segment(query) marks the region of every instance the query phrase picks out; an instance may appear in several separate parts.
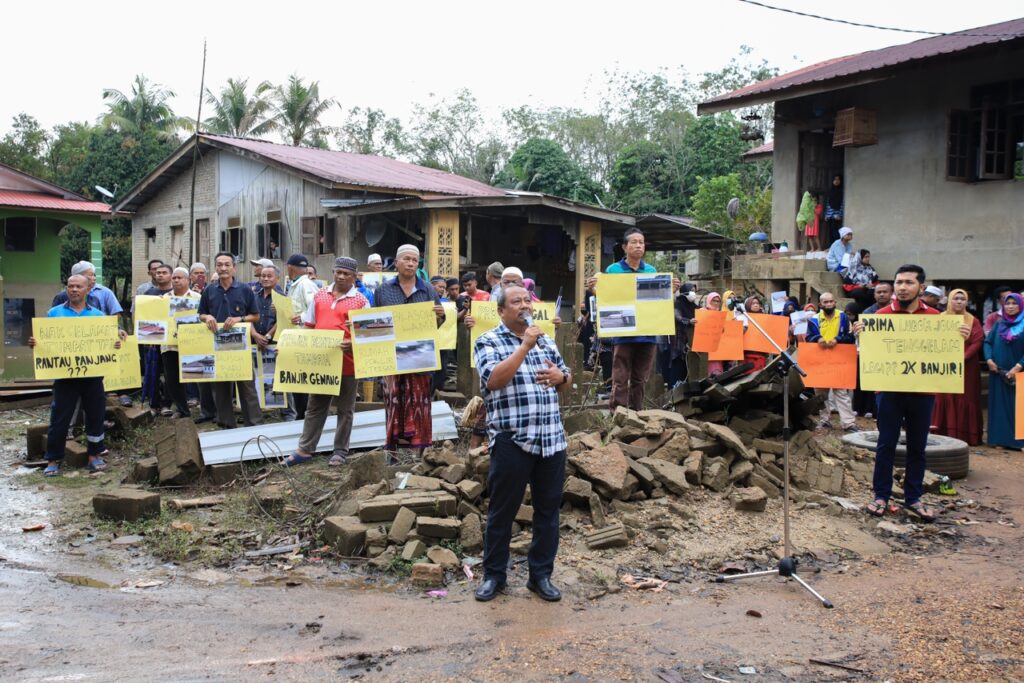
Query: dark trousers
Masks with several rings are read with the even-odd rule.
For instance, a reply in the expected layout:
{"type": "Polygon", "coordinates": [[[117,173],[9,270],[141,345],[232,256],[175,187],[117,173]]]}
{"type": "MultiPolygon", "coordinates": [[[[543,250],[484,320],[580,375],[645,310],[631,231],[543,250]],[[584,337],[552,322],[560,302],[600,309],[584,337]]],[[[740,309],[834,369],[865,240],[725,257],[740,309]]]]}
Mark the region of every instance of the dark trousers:
{"type": "Polygon", "coordinates": [[[233,400],[236,389],[239,396],[242,415],[245,423],[249,426],[263,424],[264,419],[260,407],[254,384],[250,381],[226,382],[210,382],[216,410],[216,416],[217,422],[221,427],[230,429],[237,427],[233,409],[233,400]]]}
{"type": "Polygon", "coordinates": [[[165,386],[169,397],[179,414],[186,417],[190,415],[185,389],[185,385],[180,382],[179,375],[179,353],[175,351],[168,351],[161,354],[165,381],[165,386]]]}
{"type": "Polygon", "coordinates": [[[653,343],[622,343],[614,346],[612,365],[612,390],[609,402],[609,408],[612,412],[620,405],[636,410],[642,410],[646,386],[655,360],[657,345],[653,343]]]}
{"type": "Polygon", "coordinates": [[[546,458],[526,452],[513,442],[509,433],[499,433],[492,446],[488,478],[488,487],[490,495],[485,539],[484,560],[485,578],[494,579],[501,583],[505,581],[510,552],[511,531],[515,516],[523,502],[526,486],[530,484],[533,509],[532,540],[528,555],[529,576],[533,579],[549,577],[552,573],[559,540],[559,511],[564,480],[566,452],[562,451],[546,458]]]}
{"type": "Polygon", "coordinates": [[[876,418],[879,432],[873,480],[874,497],[887,500],[892,496],[893,463],[901,429],[905,429],[907,453],[904,488],[905,494],[905,504],[910,505],[920,500],[923,493],[923,478],[926,466],[926,449],[934,401],[934,395],[894,392],[879,392],[876,418]]]}
{"type": "Polygon", "coordinates": [[[79,401],[85,414],[87,442],[87,451],[89,455],[100,455],[106,450],[104,442],[104,423],[106,404],[102,378],[59,379],[54,380],[53,387],[50,422],[47,437],[47,447],[45,456],[46,460],[60,460],[64,457],[65,445],[69,427],[79,401]]]}
{"type": "Polygon", "coordinates": [[[200,416],[208,418],[215,418],[217,415],[216,405],[214,401],[212,387],[210,383],[198,383],[198,392],[200,403],[200,416]]]}

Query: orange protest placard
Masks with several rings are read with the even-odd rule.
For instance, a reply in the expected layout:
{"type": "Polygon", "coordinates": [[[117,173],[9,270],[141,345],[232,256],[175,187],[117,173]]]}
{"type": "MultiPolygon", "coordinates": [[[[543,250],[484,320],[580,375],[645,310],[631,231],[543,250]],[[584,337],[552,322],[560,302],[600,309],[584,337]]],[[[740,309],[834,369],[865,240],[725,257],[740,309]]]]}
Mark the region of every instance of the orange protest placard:
{"type": "Polygon", "coordinates": [[[709,353],[708,360],[713,361],[722,361],[743,360],[743,326],[741,321],[733,320],[726,320],[724,325],[724,331],[721,337],[717,350],[709,353]]]}
{"type": "MultiPolygon", "coordinates": [[[[788,348],[789,317],[764,314],[747,313],[747,317],[753,320],[784,350],[788,348]]],[[[779,352],[751,323],[744,333],[744,350],[775,354],[779,352]]]]}
{"type": "Polygon", "coordinates": [[[857,348],[854,344],[838,344],[831,348],[824,348],[813,342],[801,342],[798,346],[798,364],[808,374],[803,380],[804,387],[827,389],[857,389],[858,363],[857,348]]]}
{"type": "Polygon", "coordinates": [[[727,312],[704,309],[698,309],[695,313],[696,323],[694,329],[694,337],[691,350],[695,352],[706,353],[716,351],[723,333],[727,312]]]}
{"type": "Polygon", "coordinates": [[[1024,439],[1024,381],[1017,380],[1016,384],[1015,399],[1015,439],[1024,439]]]}

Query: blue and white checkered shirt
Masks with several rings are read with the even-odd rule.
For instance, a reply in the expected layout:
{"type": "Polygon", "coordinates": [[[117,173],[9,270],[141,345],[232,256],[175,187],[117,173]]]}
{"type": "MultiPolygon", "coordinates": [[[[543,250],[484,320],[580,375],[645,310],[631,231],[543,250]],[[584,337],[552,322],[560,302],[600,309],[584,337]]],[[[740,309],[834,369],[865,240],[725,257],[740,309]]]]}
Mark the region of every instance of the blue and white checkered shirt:
{"type": "Polygon", "coordinates": [[[496,365],[513,354],[521,344],[521,340],[504,323],[479,337],[474,351],[486,408],[488,429],[492,443],[498,433],[509,432],[517,446],[532,454],[548,457],[567,449],[567,442],[561,416],[557,390],[552,387],[544,387],[536,381],[536,372],[547,367],[545,361],[550,360],[564,373],[570,373],[551,338],[542,337],[528,353],[510,382],[503,388],[489,391],[487,384],[496,365]]]}

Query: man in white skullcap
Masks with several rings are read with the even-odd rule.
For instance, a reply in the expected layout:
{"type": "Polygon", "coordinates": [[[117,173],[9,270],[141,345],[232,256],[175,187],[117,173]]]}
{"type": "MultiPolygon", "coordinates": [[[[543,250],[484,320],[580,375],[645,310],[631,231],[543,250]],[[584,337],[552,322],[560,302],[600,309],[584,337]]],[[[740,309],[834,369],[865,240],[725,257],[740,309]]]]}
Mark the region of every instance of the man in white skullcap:
{"type": "Polygon", "coordinates": [[[830,272],[838,272],[847,269],[854,250],[852,245],[853,231],[851,228],[845,226],[839,229],[839,237],[831,246],[827,255],[827,267],[830,272]]]}
{"type": "MultiPolygon", "coordinates": [[[[398,374],[384,377],[386,425],[386,449],[394,450],[401,446],[421,451],[432,444],[431,400],[432,396],[432,372],[398,374]]],[[[444,322],[445,314],[437,293],[426,281],[416,276],[420,255],[419,249],[415,245],[406,244],[399,247],[396,253],[396,263],[397,277],[385,280],[375,291],[373,307],[384,307],[432,301],[438,327],[444,322]]]]}
{"type": "Polygon", "coordinates": [[[370,272],[383,272],[383,264],[382,257],[376,253],[372,253],[367,260],[367,265],[370,272]]]}

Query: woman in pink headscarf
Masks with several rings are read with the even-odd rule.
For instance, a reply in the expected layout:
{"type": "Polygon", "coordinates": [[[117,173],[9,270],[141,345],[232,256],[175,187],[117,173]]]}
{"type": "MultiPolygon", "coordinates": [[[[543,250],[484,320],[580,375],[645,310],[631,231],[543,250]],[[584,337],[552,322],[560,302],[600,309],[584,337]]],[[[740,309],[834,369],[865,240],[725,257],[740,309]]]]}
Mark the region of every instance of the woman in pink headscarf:
{"type": "MultiPolygon", "coordinates": [[[[704,307],[708,310],[720,311],[722,304],[722,298],[720,294],[716,292],[711,292],[706,295],[704,307]]],[[[712,361],[708,360],[708,376],[716,375],[724,372],[725,368],[724,361],[712,361]]]]}
{"type": "Polygon", "coordinates": [[[539,297],[535,294],[535,281],[531,278],[524,278],[523,283],[524,287],[528,292],[530,294],[531,300],[535,302],[540,301],[539,297]]]}

